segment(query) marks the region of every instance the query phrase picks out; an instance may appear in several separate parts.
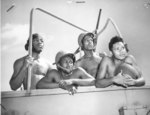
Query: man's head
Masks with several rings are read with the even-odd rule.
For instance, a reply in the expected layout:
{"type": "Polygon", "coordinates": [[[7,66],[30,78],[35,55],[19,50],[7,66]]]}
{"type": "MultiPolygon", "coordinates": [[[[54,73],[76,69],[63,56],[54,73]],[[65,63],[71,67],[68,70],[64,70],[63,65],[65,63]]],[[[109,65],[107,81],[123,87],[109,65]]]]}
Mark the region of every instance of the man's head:
{"type": "Polygon", "coordinates": [[[92,33],[88,33],[84,34],[86,33],[81,33],[78,38],[78,43],[82,50],[94,50],[96,45],[95,43],[94,34],[92,33]]]}
{"type": "Polygon", "coordinates": [[[125,44],[122,38],[118,36],[116,36],[112,38],[109,43],[109,49],[112,53],[115,58],[120,59],[124,59],[126,56],[128,51],[127,44],[125,44]]]}
{"type": "Polygon", "coordinates": [[[63,51],[59,51],[56,55],[55,59],[55,63],[53,64],[57,64],[57,70],[58,69],[60,69],[58,66],[59,65],[64,68],[67,69],[72,70],[74,66],[75,61],[76,59],[75,60],[75,55],[71,53],[67,53],[63,51]]]}
{"type": "MultiPolygon", "coordinates": [[[[42,51],[44,46],[44,42],[42,36],[41,36],[37,33],[36,33],[32,35],[32,51],[36,53],[40,53],[42,51]]],[[[25,49],[28,50],[29,48],[29,39],[28,39],[26,44],[25,45],[25,49]]]]}

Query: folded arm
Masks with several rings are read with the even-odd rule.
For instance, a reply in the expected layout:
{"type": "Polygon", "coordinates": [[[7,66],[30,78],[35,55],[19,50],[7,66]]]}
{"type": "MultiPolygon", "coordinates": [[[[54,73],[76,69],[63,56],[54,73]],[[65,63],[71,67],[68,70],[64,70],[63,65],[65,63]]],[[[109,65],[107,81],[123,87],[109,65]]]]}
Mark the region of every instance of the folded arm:
{"type": "Polygon", "coordinates": [[[95,87],[96,86],[98,88],[104,88],[114,84],[120,85],[124,87],[126,87],[126,85],[124,83],[124,77],[121,72],[119,73],[115,76],[110,76],[106,77],[106,74],[110,74],[108,72],[108,67],[110,67],[109,62],[110,58],[109,60],[109,57],[105,56],[106,57],[102,58],[99,69],[98,68],[98,73],[96,77],[95,87]]]}
{"type": "MultiPolygon", "coordinates": [[[[129,86],[141,86],[145,85],[145,81],[142,75],[142,74],[141,70],[137,64],[136,59],[133,57],[135,56],[129,55],[127,59],[126,58],[127,63],[130,63],[132,68],[136,71],[137,71],[136,79],[133,79],[131,75],[130,78],[125,81],[125,83],[129,86]]],[[[129,75],[124,75],[127,76],[129,75]]]]}
{"type": "Polygon", "coordinates": [[[37,84],[36,87],[38,89],[50,89],[59,88],[59,86],[60,76],[58,72],[54,70],[52,70],[48,72],[46,76],[41,79],[37,84]]]}

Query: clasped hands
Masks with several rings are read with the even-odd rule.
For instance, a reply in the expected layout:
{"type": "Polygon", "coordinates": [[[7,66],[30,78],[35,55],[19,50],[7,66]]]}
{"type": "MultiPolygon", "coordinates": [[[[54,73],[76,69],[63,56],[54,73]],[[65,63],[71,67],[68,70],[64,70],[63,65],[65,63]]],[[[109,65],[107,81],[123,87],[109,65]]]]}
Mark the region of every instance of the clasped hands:
{"type": "Polygon", "coordinates": [[[134,86],[136,84],[136,80],[131,77],[130,75],[126,74],[123,73],[121,69],[121,72],[117,74],[114,78],[114,83],[122,86],[126,88],[129,86],[134,86]]]}
{"type": "Polygon", "coordinates": [[[73,85],[73,80],[71,79],[67,80],[61,80],[59,83],[59,87],[65,90],[67,90],[70,95],[74,95],[77,91],[77,87],[73,85]]]}

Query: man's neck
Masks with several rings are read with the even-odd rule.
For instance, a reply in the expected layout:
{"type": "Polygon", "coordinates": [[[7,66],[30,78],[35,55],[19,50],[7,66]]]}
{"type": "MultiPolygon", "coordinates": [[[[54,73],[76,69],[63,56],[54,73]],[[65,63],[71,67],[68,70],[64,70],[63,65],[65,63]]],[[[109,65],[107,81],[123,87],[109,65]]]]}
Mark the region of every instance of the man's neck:
{"type": "Polygon", "coordinates": [[[84,50],[84,56],[85,58],[92,57],[93,57],[94,54],[93,50],[87,51],[88,50],[84,50]]]}
{"type": "Polygon", "coordinates": [[[38,60],[40,57],[40,53],[38,53],[32,52],[32,57],[36,60],[38,60]]]}
{"type": "Polygon", "coordinates": [[[119,65],[123,63],[124,61],[125,60],[121,60],[114,57],[112,57],[115,64],[115,65],[119,65]]]}
{"type": "Polygon", "coordinates": [[[62,79],[65,79],[63,80],[68,79],[69,79],[71,74],[72,74],[72,72],[68,73],[66,73],[62,71],[61,73],[62,75],[62,79]]]}

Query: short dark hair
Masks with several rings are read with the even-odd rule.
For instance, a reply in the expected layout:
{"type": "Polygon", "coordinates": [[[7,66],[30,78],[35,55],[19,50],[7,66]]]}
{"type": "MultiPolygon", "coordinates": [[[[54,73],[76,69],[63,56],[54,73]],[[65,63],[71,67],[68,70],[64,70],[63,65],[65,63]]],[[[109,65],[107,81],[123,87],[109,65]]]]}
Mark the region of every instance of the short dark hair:
{"type": "Polygon", "coordinates": [[[118,36],[114,36],[114,38],[113,36],[109,43],[109,50],[112,51],[112,48],[114,44],[118,42],[122,42],[125,46],[127,53],[129,51],[128,47],[126,43],[124,43],[123,38],[122,38],[118,36]]]}
{"type": "MultiPolygon", "coordinates": [[[[38,33],[34,33],[33,35],[32,33],[32,40],[39,37],[40,35],[38,33]]],[[[25,45],[25,50],[28,50],[29,46],[29,39],[28,39],[25,45]]]]}

